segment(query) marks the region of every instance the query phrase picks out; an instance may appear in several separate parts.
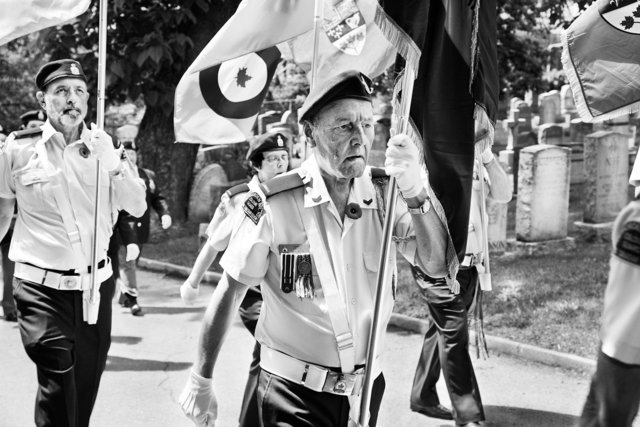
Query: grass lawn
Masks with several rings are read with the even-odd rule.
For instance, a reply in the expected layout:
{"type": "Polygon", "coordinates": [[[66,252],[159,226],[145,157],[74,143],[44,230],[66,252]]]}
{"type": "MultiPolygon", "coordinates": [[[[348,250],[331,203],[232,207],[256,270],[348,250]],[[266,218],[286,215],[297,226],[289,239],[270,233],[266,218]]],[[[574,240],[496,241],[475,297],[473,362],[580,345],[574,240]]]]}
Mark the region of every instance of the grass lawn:
{"type": "MultiPolygon", "coordinates": [[[[594,357],[598,342],[599,321],[602,307],[603,294],[607,279],[609,251],[609,244],[599,242],[593,243],[578,240],[576,250],[548,255],[518,256],[511,254],[493,255],[491,259],[493,291],[484,293],[485,333],[547,348],[587,357],[594,357]]],[[[149,258],[191,267],[198,251],[198,225],[192,223],[178,224],[166,232],[154,226],[152,241],[143,247],[143,256],[149,258]]],[[[421,318],[428,318],[426,305],[403,258],[399,256],[399,284],[395,312],[421,318]]],[[[213,270],[220,271],[219,266],[214,262],[213,270]]]]}

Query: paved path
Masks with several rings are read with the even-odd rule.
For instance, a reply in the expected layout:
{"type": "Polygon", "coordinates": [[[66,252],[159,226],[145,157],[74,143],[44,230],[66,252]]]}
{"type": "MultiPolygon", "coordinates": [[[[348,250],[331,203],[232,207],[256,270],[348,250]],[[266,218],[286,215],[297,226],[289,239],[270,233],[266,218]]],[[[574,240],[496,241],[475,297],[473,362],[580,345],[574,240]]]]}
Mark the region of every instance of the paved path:
{"type": "MultiPolygon", "coordinates": [[[[114,303],[113,342],[92,420],[92,427],[187,427],[191,424],[184,418],[176,401],[185,382],[194,355],[204,307],[183,307],[179,297],[180,280],[142,270],[139,274],[141,289],[140,301],[145,313],[142,317],[134,317],[114,303]]],[[[476,361],[477,374],[490,426],[570,426],[574,424],[587,391],[588,375],[525,362],[517,359],[492,355],[489,359],[476,361]]],[[[450,422],[429,419],[408,410],[408,394],[422,340],[419,335],[398,329],[389,329],[386,340],[385,371],[387,389],[381,410],[379,427],[452,426],[450,422]]],[[[20,427],[32,425],[33,402],[36,384],[35,369],[24,353],[16,324],[0,321],[0,427],[20,427]]],[[[230,331],[214,375],[220,410],[218,427],[235,426],[252,347],[252,338],[238,320],[230,331]]],[[[212,292],[212,287],[206,286],[201,297],[203,306],[212,292]]],[[[441,383],[439,388],[443,403],[448,404],[448,397],[441,383]]]]}

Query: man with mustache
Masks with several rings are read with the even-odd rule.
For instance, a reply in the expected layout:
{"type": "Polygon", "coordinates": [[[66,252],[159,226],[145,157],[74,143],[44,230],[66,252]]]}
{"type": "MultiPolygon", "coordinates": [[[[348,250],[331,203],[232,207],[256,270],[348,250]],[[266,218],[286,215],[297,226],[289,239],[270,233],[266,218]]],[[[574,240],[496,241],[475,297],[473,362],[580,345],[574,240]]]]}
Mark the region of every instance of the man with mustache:
{"type": "Polygon", "coordinates": [[[37,100],[49,118],[41,127],[15,132],[8,137],[0,156],[0,237],[6,232],[15,202],[19,208],[9,255],[15,263],[13,288],[22,340],[27,354],[36,365],[39,383],[35,407],[35,425],[88,427],[110,344],[111,324],[111,302],[114,290],[111,265],[106,253],[110,235],[119,209],[141,215],[146,208],[143,185],[135,176],[121,149],[114,148],[111,137],[93,124],[89,129],[83,121],[87,113],[89,96],[86,77],[79,63],[68,58],[44,64],[36,76],[37,100]],[[88,299],[91,280],[90,269],[94,236],[97,241],[98,264],[96,274],[100,297],[96,304],[88,299]],[[96,174],[101,173],[101,193],[97,230],[94,230],[94,212],[96,201],[96,174]]]}
{"type": "MultiPolygon", "coordinates": [[[[368,336],[372,320],[378,261],[382,245],[385,189],[389,179],[384,170],[369,168],[367,161],[374,134],[371,79],[357,71],[347,71],[314,86],[299,113],[307,140],[315,153],[298,168],[261,184],[261,193],[253,192],[246,198],[221,265],[225,272],[212,297],[213,318],[210,335],[201,337],[198,359],[191,372],[192,392],[180,399],[186,412],[198,426],[212,426],[217,414],[217,405],[211,380],[215,363],[225,335],[238,307],[249,287],[260,284],[264,300],[255,336],[261,345],[258,403],[263,426],[348,426],[358,421],[359,402],[366,365],[368,336]]],[[[396,135],[390,139],[386,153],[386,171],[396,177],[401,194],[397,202],[397,214],[393,226],[394,244],[407,259],[432,277],[448,276],[447,246],[449,241],[445,225],[432,207],[433,193],[421,174],[418,149],[406,135],[396,135]]],[[[374,379],[369,426],[375,426],[385,384],[380,365],[376,364],[372,373],[374,379]]],[[[389,268],[384,279],[387,287],[382,304],[380,338],[384,335],[393,304],[394,268],[389,268]]],[[[396,250],[392,246],[389,263],[394,266],[396,250]]]]}

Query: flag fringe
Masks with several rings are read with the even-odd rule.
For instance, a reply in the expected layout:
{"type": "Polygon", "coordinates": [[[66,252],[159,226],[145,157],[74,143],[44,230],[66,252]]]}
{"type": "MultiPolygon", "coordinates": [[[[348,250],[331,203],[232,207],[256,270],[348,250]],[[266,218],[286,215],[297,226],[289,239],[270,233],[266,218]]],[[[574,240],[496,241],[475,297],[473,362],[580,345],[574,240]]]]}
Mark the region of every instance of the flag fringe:
{"type": "Polygon", "coordinates": [[[418,75],[419,62],[421,54],[421,51],[413,40],[401,27],[397,25],[393,19],[389,17],[381,6],[377,3],[374,19],[374,21],[388,41],[396,48],[398,53],[406,62],[407,66],[411,68],[414,72],[414,76],[418,75]]]}
{"type": "Polygon", "coordinates": [[[479,18],[480,4],[481,0],[476,0],[474,6],[473,5],[474,10],[472,11],[473,15],[472,22],[471,41],[470,46],[471,51],[470,54],[470,69],[469,90],[471,93],[473,83],[477,69],[479,58],[479,47],[478,43],[479,25],[479,18]]]}
{"type": "Polygon", "coordinates": [[[596,115],[593,114],[592,110],[589,106],[577,72],[574,66],[569,44],[569,30],[564,30],[561,37],[563,48],[561,58],[563,67],[571,88],[577,111],[582,119],[586,122],[596,123],[612,119],[627,114],[631,114],[640,111],[640,101],[638,101],[605,113],[596,112],[596,115]]]}

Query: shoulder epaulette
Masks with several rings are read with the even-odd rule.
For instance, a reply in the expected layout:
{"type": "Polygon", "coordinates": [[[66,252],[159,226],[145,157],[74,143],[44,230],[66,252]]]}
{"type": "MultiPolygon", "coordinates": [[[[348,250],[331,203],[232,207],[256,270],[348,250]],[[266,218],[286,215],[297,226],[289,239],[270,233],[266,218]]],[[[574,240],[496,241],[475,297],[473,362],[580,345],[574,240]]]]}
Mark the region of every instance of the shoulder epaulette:
{"type": "Polygon", "coordinates": [[[225,193],[230,199],[239,194],[244,193],[249,191],[249,187],[247,183],[242,183],[244,184],[239,184],[232,187],[228,189],[225,193]]]}
{"type": "Polygon", "coordinates": [[[43,132],[41,128],[37,127],[33,128],[21,130],[13,132],[14,138],[15,140],[30,137],[34,137],[43,132]]]}
{"type": "Polygon", "coordinates": [[[375,167],[371,167],[371,175],[372,179],[386,178],[390,177],[386,174],[386,172],[384,168],[375,167]]]}
{"type": "Polygon", "coordinates": [[[267,198],[276,194],[303,186],[304,184],[302,179],[298,173],[294,172],[277,176],[259,185],[263,193],[267,198]]]}

